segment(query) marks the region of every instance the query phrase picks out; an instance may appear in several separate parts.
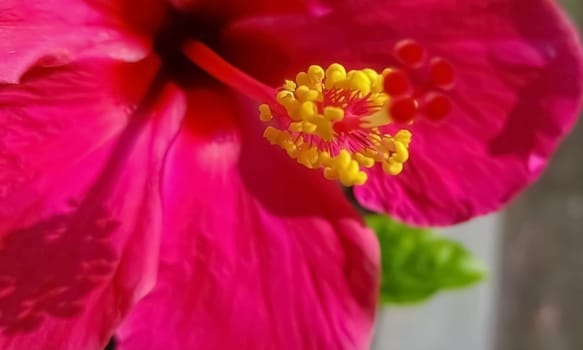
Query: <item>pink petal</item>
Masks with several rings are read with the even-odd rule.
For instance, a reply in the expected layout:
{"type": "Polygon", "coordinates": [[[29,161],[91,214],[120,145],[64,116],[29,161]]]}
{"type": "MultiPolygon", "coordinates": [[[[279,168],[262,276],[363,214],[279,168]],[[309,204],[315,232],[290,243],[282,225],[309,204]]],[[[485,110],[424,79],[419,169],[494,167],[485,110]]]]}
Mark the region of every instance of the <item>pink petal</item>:
{"type": "Polygon", "coordinates": [[[241,1],[237,0],[168,0],[175,8],[187,11],[195,11],[200,15],[201,13],[214,18],[218,21],[224,22],[226,20],[230,21],[242,18],[260,15],[270,15],[286,13],[303,13],[317,11],[328,7],[319,0],[290,0],[284,1],[262,0],[241,1]]]}
{"type": "Polygon", "coordinates": [[[427,0],[410,2],[403,0],[363,1],[336,7],[334,12],[319,18],[292,16],[281,18],[256,18],[238,22],[225,32],[224,43],[230,60],[243,69],[268,82],[275,85],[311,64],[327,64],[338,61],[350,67],[372,67],[378,69],[394,63],[390,52],[396,41],[405,38],[414,38],[423,44],[431,54],[449,59],[457,69],[457,87],[453,94],[454,112],[443,124],[418,123],[410,127],[414,134],[410,159],[403,174],[396,177],[386,176],[379,167],[374,169],[366,186],[356,188],[356,195],[361,203],[371,209],[389,213],[402,220],[419,225],[442,225],[455,223],[498,209],[539,176],[560,141],[574,124],[580,105],[583,83],[583,61],[580,45],[573,28],[559,11],[554,1],[544,0],[485,1],[427,0]]]}
{"type": "Polygon", "coordinates": [[[191,93],[188,122],[173,145],[165,166],[163,194],[164,212],[161,263],[157,288],[135,307],[120,331],[121,349],[365,349],[369,346],[378,288],[378,250],[375,239],[333,183],[327,182],[319,175],[302,168],[263,142],[255,123],[238,124],[236,101],[221,96],[220,91],[200,90],[191,93]]]}
{"type": "Polygon", "coordinates": [[[38,68],[24,76],[22,85],[0,86],[0,243],[0,348],[4,350],[45,349],[74,350],[101,350],[131,305],[152,287],[156,272],[161,220],[159,186],[162,159],[184,111],[181,95],[170,87],[164,88],[160,101],[135,109],[143,98],[157,66],[154,61],[135,64],[116,64],[93,60],[59,68],[38,68]]]}
{"type": "Polygon", "coordinates": [[[76,58],[86,57],[114,58],[126,61],[136,61],[144,57],[149,51],[151,42],[149,27],[144,23],[155,23],[161,20],[162,11],[159,11],[163,0],[148,0],[147,4],[137,0],[121,0],[117,1],[105,0],[82,1],[76,0],[3,0],[0,6],[0,82],[17,82],[20,76],[32,65],[53,66],[69,62],[76,58]],[[141,3],[140,11],[136,11],[136,7],[141,3]]]}

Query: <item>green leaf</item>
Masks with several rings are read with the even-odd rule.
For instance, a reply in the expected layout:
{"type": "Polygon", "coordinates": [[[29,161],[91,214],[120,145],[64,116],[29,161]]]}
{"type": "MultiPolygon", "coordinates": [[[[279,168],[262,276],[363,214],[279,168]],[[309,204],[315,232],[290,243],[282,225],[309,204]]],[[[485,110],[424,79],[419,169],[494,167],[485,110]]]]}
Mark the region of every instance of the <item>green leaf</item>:
{"type": "Polygon", "coordinates": [[[417,303],[428,299],[439,291],[466,287],[476,284],[485,278],[486,272],[484,265],[459,243],[433,233],[429,230],[411,227],[397,222],[385,216],[375,215],[370,215],[365,217],[368,224],[377,234],[381,249],[382,263],[381,303],[402,304],[417,303]]]}

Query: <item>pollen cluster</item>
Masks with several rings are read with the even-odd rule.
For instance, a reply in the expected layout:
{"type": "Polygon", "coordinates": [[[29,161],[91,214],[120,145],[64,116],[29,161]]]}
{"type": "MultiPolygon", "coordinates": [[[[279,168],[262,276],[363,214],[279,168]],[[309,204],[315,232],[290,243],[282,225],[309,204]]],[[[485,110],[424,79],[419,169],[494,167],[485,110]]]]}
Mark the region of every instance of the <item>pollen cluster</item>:
{"type": "Polygon", "coordinates": [[[392,175],[399,174],[408,158],[408,147],[411,140],[411,133],[406,130],[399,130],[394,136],[381,131],[381,127],[390,123],[390,119],[383,107],[389,102],[389,96],[383,92],[383,74],[370,69],[355,70],[347,71],[342,65],[335,63],[325,69],[316,65],[310,66],[307,71],[297,74],[295,81],[288,81],[279,89],[272,105],[263,104],[258,107],[261,121],[272,123],[265,129],[264,136],[269,142],[282,148],[289,156],[308,168],[322,169],[325,177],[332,180],[339,180],[344,186],[361,185],[367,181],[367,175],[364,169],[373,167],[376,163],[380,163],[385,172],[392,175]]]}
{"type": "Polygon", "coordinates": [[[390,175],[399,175],[409,157],[409,145],[413,134],[408,130],[420,117],[431,123],[440,123],[449,115],[454,106],[447,92],[454,88],[456,81],[455,69],[451,62],[441,57],[430,57],[422,45],[411,38],[397,41],[393,48],[392,64],[380,72],[370,68],[347,71],[341,64],[333,63],[325,69],[317,65],[312,65],[305,71],[297,74],[294,81],[288,80],[274,92],[273,100],[259,106],[259,118],[268,125],[263,135],[269,142],[285,150],[290,157],[309,168],[322,169],[325,177],[332,180],[339,180],[344,186],[363,185],[367,180],[367,169],[377,166],[390,175]]]}

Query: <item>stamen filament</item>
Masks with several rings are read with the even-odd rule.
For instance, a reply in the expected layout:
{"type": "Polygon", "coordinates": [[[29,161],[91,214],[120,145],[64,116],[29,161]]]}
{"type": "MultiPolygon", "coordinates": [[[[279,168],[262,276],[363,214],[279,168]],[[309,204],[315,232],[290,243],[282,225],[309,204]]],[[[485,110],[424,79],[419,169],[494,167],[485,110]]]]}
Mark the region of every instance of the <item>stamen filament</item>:
{"type": "Polygon", "coordinates": [[[190,40],[183,45],[183,52],[191,61],[216,79],[244,95],[258,102],[271,101],[278,91],[256,80],[232,65],[203,43],[197,40],[190,40]]]}

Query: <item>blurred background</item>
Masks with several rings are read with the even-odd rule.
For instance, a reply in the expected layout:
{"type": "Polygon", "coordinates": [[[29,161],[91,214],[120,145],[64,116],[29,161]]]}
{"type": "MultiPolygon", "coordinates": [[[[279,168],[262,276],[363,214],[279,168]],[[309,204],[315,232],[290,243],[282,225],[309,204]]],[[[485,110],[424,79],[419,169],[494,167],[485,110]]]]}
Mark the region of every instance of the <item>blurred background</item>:
{"type": "MultiPolygon", "coordinates": [[[[439,233],[461,242],[476,256],[486,263],[490,272],[488,279],[477,286],[452,292],[445,292],[418,306],[399,306],[383,307],[380,312],[373,349],[382,350],[583,350],[583,123],[579,123],[570,136],[562,145],[543,177],[504,212],[476,220],[439,233]]],[[[561,2],[582,31],[583,25],[583,0],[562,0],[561,2]]]]}

